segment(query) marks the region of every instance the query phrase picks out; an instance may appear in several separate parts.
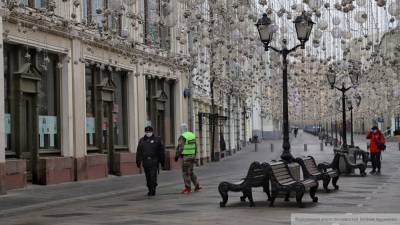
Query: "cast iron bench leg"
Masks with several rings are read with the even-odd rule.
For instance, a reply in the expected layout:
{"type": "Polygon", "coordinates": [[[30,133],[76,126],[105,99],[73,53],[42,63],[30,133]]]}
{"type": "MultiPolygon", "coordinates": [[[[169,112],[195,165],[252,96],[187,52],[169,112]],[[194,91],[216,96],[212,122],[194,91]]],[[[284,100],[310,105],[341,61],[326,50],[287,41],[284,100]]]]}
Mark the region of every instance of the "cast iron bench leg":
{"type": "Polygon", "coordinates": [[[271,200],[269,205],[270,207],[274,207],[274,202],[278,194],[278,192],[273,190],[272,189],[271,196],[271,200]]]}
{"type": "Polygon", "coordinates": [[[225,207],[228,200],[228,191],[227,184],[225,183],[221,183],[218,187],[219,192],[221,196],[222,200],[220,203],[220,207],[225,207]]]}
{"type": "Polygon", "coordinates": [[[299,190],[297,191],[296,192],[296,201],[299,207],[304,208],[304,204],[302,202],[302,198],[304,194],[304,191],[300,190],[299,190]]]}
{"type": "Polygon", "coordinates": [[[338,191],[339,187],[337,184],[338,178],[339,180],[339,175],[337,176],[332,178],[332,183],[336,191],[337,189],[338,191]]]}
{"type": "Polygon", "coordinates": [[[312,198],[313,202],[318,202],[318,197],[315,196],[316,192],[318,188],[318,185],[310,188],[310,197],[312,198]]]}

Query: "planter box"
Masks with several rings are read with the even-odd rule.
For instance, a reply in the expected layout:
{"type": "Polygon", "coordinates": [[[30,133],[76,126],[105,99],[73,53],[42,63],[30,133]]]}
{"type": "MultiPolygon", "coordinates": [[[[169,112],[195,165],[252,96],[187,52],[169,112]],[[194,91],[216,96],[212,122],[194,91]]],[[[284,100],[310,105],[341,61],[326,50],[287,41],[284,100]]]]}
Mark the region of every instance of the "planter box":
{"type": "Polygon", "coordinates": [[[75,178],[77,181],[86,180],[90,180],[95,179],[104,178],[108,176],[108,158],[106,154],[90,154],[80,158],[76,158],[75,160],[75,164],[76,174],[75,178]]]}
{"type": "Polygon", "coordinates": [[[27,164],[26,160],[20,159],[14,159],[12,160],[6,160],[5,167],[5,182],[6,190],[9,190],[22,188],[26,187],[27,181],[27,176],[26,178],[27,173],[26,168],[27,170],[27,164]]]}
{"type": "Polygon", "coordinates": [[[0,163],[0,195],[6,194],[6,184],[5,182],[6,176],[5,163],[0,163]]]}
{"type": "Polygon", "coordinates": [[[116,152],[114,155],[114,171],[116,175],[121,176],[137,174],[141,173],[141,171],[136,165],[136,155],[135,153],[125,152],[116,152]]]}
{"type": "Polygon", "coordinates": [[[174,150],[166,150],[165,155],[165,168],[166,170],[170,170],[179,169],[180,167],[180,160],[177,161],[179,162],[175,162],[175,157],[176,151],[174,150]]]}
{"type": "Polygon", "coordinates": [[[39,165],[38,178],[39,184],[46,185],[56,184],[74,181],[75,179],[75,170],[74,159],[71,157],[48,157],[44,158],[39,158],[39,165]]]}

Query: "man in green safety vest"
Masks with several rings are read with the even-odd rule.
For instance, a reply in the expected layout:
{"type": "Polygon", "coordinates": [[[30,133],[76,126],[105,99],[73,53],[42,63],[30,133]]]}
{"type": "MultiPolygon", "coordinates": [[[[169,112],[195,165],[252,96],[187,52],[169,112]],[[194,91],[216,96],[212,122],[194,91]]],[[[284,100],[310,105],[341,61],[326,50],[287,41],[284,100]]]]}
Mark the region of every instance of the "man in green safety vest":
{"type": "Polygon", "coordinates": [[[182,173],[185,187],[182,191],[182,193],[191,193],[192,189],[191,188],[191,181],[195,187],[193,191],[199,191],[201,188],[197,179],[197,177],[194,173],[194,165],[196,162],[196,155],[197,151],[196,146],[196,137],[194,133],[188,131],[184,131],[178,140],[178,145],[175,158],[175,162],[182,158],[182,173]]]}

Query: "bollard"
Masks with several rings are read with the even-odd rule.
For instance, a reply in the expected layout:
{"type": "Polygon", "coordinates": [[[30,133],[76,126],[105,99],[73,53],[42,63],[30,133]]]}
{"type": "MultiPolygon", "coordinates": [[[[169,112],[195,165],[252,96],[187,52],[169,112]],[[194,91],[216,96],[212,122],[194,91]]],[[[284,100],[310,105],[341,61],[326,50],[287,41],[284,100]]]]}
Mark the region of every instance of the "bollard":
{"type": "Polygon", "coordinates": [[[274,147],[273,143],[271,143],[271,152],[273,152],[273,149],[274,147]]]}
{"type": "Polygon", "coordinates": [[[320,151],[323,151],[323,142],[320,142],[320,151]]]}
{"type": "Polygon", "coordinates": [[[307,144],[304,144],[304,150],[306,153],[307,149],[307,144]]]}

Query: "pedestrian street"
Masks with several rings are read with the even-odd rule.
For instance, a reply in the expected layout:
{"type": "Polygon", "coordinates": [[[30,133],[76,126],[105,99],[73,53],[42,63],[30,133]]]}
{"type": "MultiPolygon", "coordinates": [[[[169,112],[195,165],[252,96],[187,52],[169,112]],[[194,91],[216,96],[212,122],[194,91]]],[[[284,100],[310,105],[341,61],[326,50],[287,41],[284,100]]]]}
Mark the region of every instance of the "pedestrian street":
{"type": "MultiPolygon", "coordinates": [[[[161,171],[157,195],[148,197],[144,185],[145,179],[143,174],[123,177],[117,177],[119,181],[114,178],[80,183],[64,184],[52,186],[38,186],[12,192],[5,196],[0,196],[0,220],[2,225],[88,225],[181,224],[290,224],[290,214],[296,213],[400,213],[398,206],[400,199],[400,167],[398,163],[400,159],[400,153],[395,143],[388,143],[388,148],[383,155],[381,175],[369,175],[365,177],[353,176],[343,176],[338,180],[339,190],[331,193],[326,193],[320,189],[316,194],[319,199],[318,203],[312,203],[308,195],[304,195],[305,208],[298,208],[293,198],[290,202],[284,202],[282,197],[277,199],[274,207],[269,207],[266,197],[261,188],[254,188],[253,193],[255,201],[255,207],[249,207],[247,203],[240,202],[239,197],[242,193],[231,193],[226,208],[219,208],[220,197],[217,188],[220,181],[236,181],[245,176],[250,163],[256,160],[268,162],[273,159],[277,159],[281,153],[280,141],[266,141],[259,144],[258,151],[254,153],[254,145],[219,163],[210,163],[205,166],[195,168],[200,182],[203,188],[200,192],[185,194],[179,193],[182,187],[180,170],[166,171],[161,171]],[[37,193],[36,201],[25,205],[22,200],[28,192],[33,190],[37,193]],[[98,193],[105,186],[112,187],[112,190],[102,195],[98,193]],[[72,196],[70,201],[65,201],[67,193],[72,196]],[[271,144],[275,146],[271,153],[271,144]]],[[[317,137],[304,133],[300,129],[298,137],[291,139],[293,156],[313,155],[318,162],[331,160],[333,156],[332,147],[328,146],[321,151],[317,137]],[[304,151],[304,144],[308,144],[306,153],[304,151]]],[[[365,145],[366,141],[362,136],[356,136],[356,142],[361,146],[365,145]]]]}

